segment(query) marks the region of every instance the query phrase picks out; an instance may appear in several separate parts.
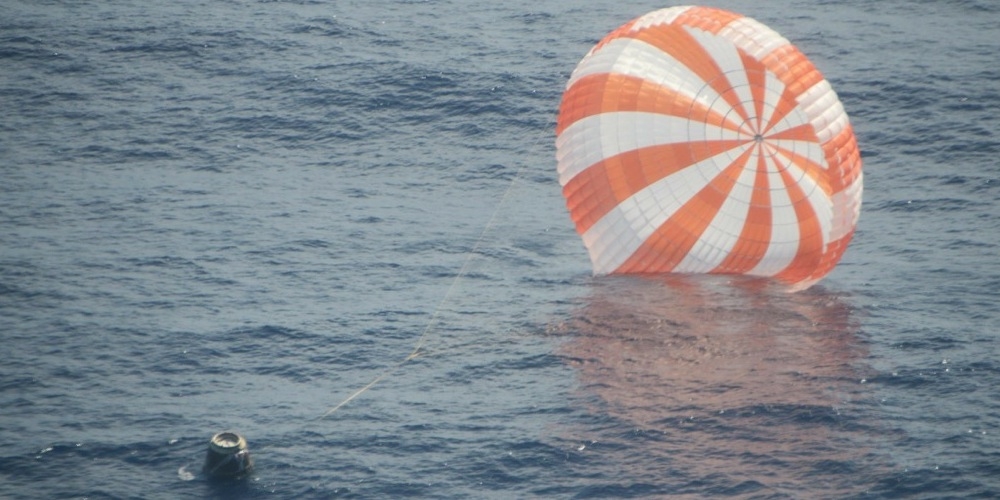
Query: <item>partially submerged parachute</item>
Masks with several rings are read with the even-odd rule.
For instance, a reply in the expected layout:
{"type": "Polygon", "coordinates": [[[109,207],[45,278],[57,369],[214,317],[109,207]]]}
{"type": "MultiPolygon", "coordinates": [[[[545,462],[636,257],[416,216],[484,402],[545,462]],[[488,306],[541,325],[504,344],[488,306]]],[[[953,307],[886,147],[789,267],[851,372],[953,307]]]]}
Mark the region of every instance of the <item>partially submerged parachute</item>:
{"type": "Polygon", "coordinates": [[[862,188],[861,161],[854,134],[836,94],[812,63],[786,39],[755,20],[726,11],[701,7],[672,7],[641,16],[609,34],[584,57],[571,76],[562,100],[557,127],[558,171],[569,211],[589,252],[595,274],[666,273],[724,273],[772,277],[802,290],[825,276],[841,258],[853,234],[860,211],[862,188]]]}

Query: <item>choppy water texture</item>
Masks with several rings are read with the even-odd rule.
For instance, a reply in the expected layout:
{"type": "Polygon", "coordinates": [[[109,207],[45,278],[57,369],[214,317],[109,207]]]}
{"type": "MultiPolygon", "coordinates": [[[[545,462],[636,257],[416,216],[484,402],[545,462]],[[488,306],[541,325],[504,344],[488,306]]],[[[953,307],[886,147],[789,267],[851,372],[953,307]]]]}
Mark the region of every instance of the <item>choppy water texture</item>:
{"type": "Polygon", "coordinates": [[[999,5],[992,1],[722,1],[712,4],[757,18],[785,35],[811,57],[841,95],[864,149],[866,194],[859,230],[842,264],[820,285],[796,296],[773,293],[757,282],[731,279],[595,279],[563,206],[554,170],[553,124],[562,88],[576,62],[601,36],[629,19],[667,4],[648,2],[447,1],[8,2],[0,19],[0,268],[0,495],[6,498],[243,497],[287,498],[737,497],[966,497],[1000,495],[1000,351],[998,347],[1000,150],[999,5]],[[196,475],[210,434],[230,428],[248,436],[258,469],[247,481],[216,483],[196,475]],[[408,355],[419,342],[426,352],[326,419],[320,415],[408,355]]]}

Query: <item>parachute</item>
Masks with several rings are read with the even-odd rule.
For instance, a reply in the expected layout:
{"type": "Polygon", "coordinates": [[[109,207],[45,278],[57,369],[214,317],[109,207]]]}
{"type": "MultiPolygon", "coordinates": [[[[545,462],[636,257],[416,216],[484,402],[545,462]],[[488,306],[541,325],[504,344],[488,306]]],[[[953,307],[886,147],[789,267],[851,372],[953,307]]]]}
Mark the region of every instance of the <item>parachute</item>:
{"type": "Polygon", "coordinates": [[[813,64],[787,39],[753,19],[719,9],[689,6],[661,9],[633,20],[607,35],[579,63],[566,85],[557,120],[556,139],[559,178],[569,212],[589,253],[595,274],[694,273],[737,274],[770,277],[799,289],[807,288],[830,272],[843,255],[853,235],[860,212],[862,189],[861,159],[854,133],[837,95],[813,64]]]}

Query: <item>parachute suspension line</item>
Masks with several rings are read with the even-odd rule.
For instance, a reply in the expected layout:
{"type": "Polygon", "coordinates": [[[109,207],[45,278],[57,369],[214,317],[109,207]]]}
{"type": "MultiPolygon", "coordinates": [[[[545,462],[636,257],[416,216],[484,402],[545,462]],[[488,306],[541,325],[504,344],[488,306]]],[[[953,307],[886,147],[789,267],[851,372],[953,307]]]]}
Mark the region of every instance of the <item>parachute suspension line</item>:
{"type": "Polygon", "coordinates": [[[452,281],[446,293],[436,307],[411,352],[404,358],[391,367],[322,415],[320,419],[327,417],[380,382],[394,373],[408,362],[422,355],[422,349],[427,339],[429,333],[437,324],[439,315],[444,307],[448,302],[462,279],[467,274],[472,261],[479,249],[488,231],[493,227],[497,215],[511,190],[512,180],[494,211],[472,248],[468,253],[459,272],[452,281]]]}
{"type": "MultiPolygon", "coordinates": [[[[323,414],[318,420],[324,419],[367,391],[397,371],[408,362],[424,354],[423,347],[426,342],[428,335],[437,324],[440,313],[444,307],[450,300],[453,293],[457,288],[462,279],[468,272],[472,262],[485,240],[486,236],[496,224],[496,220],[500,211],[513,191],[514,186],[522,174],[526,166],[526,162],[522,162],[514,176],[508,184],[501,198],[497,203],[490,217],[465,259],[459,272],[452,281],[446,293],[436,307],[411,352],[404,358],[392,366],[323,414]]],[[[540,133],[533,144],[527,150],[532,152],[546,135],[540,133]]],[[[545,130],[550,130],[555,121],[554,116],[547,125],[545,130]]]]}

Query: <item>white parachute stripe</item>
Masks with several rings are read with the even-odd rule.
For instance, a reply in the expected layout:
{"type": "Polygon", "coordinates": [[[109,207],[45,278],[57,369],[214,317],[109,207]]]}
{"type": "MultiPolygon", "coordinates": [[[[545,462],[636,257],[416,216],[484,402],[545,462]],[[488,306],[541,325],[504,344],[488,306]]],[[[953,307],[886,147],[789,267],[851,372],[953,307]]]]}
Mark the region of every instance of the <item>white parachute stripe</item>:
{"type": "Polygon", "coordinates": [[[753,57],[759,60],[780,47],[790,45],[789,41],[773,30],[752,18],[742,17],[731,22],[720,30],[718,36],[730,41],[753,57]]]}
{"type": "Polygon", "coordinates": [[[743,170],[732,190],[706,230],[697,241],[688,254],[675,268],[675,272],[690,273],[706,273],[718,267],[734,248],[746,222],[750,207],[753,193],[753,184],[756,173],[755,167],[757,155],[753,155],[743,170]]]}
{"type": "Polygon", "coordinates": [[[741,71],[726,74],[735,91],[739,100],[742,104],[744,112],[752,119],[746,124],[750,127],[747,132],[754,133],[759,131],[758,121],[760,120],[755,119],[756,113],[752,91],[745,71],[741,71]]]}
{"type": "Polygon", "coordinates": [[[789,174],[795,179],[793,183],[801,189],[816,215],[822,236],[822,243],[824,247],[831,241],[830,236],[833,230],[834,200],[803,170],[793,163],[789,157],[779,152],[773,159],[777,162],[781,162],[789,174]]]}
{"type": "MultiPolygon", "coordinates": [[[[620,203],[582,235],[583,242],[590,252],[595,274],[608,274],[621,266],[668,218],[705,187],[705,179],[712,179],[721,170],[720,165],[727,165],[730,160],[728,152],[704,160],[651,184],[620,203]]],[[[744,150],[752,145],[743,146],[744,150]]]]}
{"type": "MultiPolygon", "coordinates": [[[[709,53],[712,59],[726,76],[730,87],[736,91],[740,102],[744,103],[745,109],[748,115],[753,115],[754,111],[752,104],[753,98],[743,62],[736,47],[727,41],[715,35],[695,28],[685,27],[686,31],[709,53]]],[[[726,101],[718,103],[722,108],[715,110],[724,113],[732,108],[726,101]]]]}
{"type": "Polygon", "coordinates": [[[760,118],[762,124],[765,126],[770,123],[779,104],[786,87],[771,71],[765,71],[765,80],[764,105],[762,115],[760,118]]]}
{"type": "Polygon", "coordinates": [[[560,184],[564,186],[582,171],[603,160],[623,152],[652,146],[703,141],[711,139],[735,140],[741,138],[737,132],[719,127],[699,123],[695,126],[686,118],[646,112],[614,112],[592,115],[577,121],[565,129],[557,138],[557,155],[560,184]],[[618,141],[627,139],[630,148],[621,148],[618,141]]]}
{"type": "Polygon", "coordinates": [[[692,8],[692,6],[678,6],[658,10],[642,16],[636,20],[631,29],[632,33],[653,26],[664,24],[670,25],[680,16],[692,8]]]}
{"type": "Polygon", "coordinates": [[[822,147],[818,142],[787,139],[769,139],[765,142],[770,145],[782,148],[795,154],[804,157],[813,162],[825,170],[829,168],[822,147]]]}
{"type": "Polygon", "coordinates": [[[783,117],[776,123],[772,124],[771,128],[766,131],[766,136],[772,136],[796,127],[810,123],[809,117],[799,108],[795,107],[794,109],[783,117]]]}
{"type": "Polygon", "coordinates": [[[771,239],[762,259],[748,274],[763,276],[770,276],[778,273],[783,270],[793,261],[799,246],[799,234],[797,217],[777,167],[771,159],[767,159],[766,164],[771,200],[771,239]]]}
{"type": "Polygon", "coordinates": [[[834,213],[830,238],[830,241],[835,241],[849,234],[856,226],[860,214],[863,185],[863,174],[860,172],[858,178],[852,183],[839,192],[833,194],[832,204],[838,208],[834,213]]]}
{"type": "Polygon", "coordinates": [[[843,130],[848,124],[848,119],[843,107],[829,83],[825,79],[806,90],[798,99],[800,107],[813,127],[820,142],[828,142],[843,130]]]}
{"type": "Polygon", "coordinates": [[[682,63],[669,54],[646,42],[630,38],[619,38],[610,42],[592,56],[582,61],[573,73],[567,85],[567,91],[582,78],[591,75],[611,73],[634,77],[674,90],[693,99],[697,96],[707,106],[720,97],[710,89],[704,89],[706,83],[695,73],[682,63]]]}

